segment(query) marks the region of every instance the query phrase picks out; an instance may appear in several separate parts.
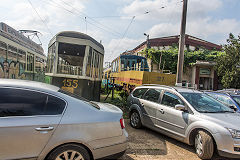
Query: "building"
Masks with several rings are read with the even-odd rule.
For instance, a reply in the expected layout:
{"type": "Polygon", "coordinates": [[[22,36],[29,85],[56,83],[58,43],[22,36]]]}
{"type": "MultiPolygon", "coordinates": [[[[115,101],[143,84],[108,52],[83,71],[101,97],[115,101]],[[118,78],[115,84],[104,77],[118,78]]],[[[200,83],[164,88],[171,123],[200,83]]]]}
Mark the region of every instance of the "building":
{"type": "MultiPolygon", "coordinates": [[[[218,85],[217,76],[214,70],[214,67],[215,63],[211,62],[197,61],[196,63],[191,66],[187,68],[183,76],[183,84],[193,87],[197,89],[208,90],[214,90],[218,89],[218,85]]],[[[219,52],[222,48],[221,46],[201,39],[190,35],[186,35],[185,38],[185,50],[193,51],[196,50],[203,48],[210,50],[219,50],[219,52]]],[[[154,48],[160,50],[168,49],[172,46],[174,45],[178,45],[179,41],[179,35],[175,35],[177,36],[172,36],[149,39],[148,44],[150,48],[154,48]]],[[[127,52],[122,53],[127,54],[140,55],[143,50],[147,48],[147,41],[145,41],[139,45],[132,50],[127,52]]],[[[151,59],[148,59],[147,61],[151,72],[164,72],[159,70],[158,64],[152,63],[151,59]]]]}

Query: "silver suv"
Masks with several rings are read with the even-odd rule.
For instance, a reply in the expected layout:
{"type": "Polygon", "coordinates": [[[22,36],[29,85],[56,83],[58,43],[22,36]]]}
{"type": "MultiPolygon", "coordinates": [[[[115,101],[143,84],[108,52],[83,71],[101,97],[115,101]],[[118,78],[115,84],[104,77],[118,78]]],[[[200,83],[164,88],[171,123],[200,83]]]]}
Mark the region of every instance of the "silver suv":
{"type": "Polygon", "coordinates": [[[219,155],[226,157],[236,158],[240,158],[240,115],[213,98],[202,92],[190,89],[155,85],[150,85],[146,86],[142,86],[138,87],[132,92],[128,98],[128,105],[130,113],[130,125],[135,128],[140,128],[142,125],[167,135],[190,145],[194,145],[198,157],[202,159],[209,159],[213,156],[214,150],[218,151],[219,155]]]}

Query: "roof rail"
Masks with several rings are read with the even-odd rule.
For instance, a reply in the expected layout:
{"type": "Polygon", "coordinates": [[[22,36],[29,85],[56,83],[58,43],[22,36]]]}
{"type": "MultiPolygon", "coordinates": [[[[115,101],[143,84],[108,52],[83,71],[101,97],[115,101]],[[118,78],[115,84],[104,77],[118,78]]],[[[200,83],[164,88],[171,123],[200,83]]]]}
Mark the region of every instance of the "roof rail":
{"type": "Polygon", "coordinates": [[[173,87],[165,85],[155,84],[144,84],[141,86],[156,86],[163,87],[176,90],[177,92],[177,89],[173,87]]]}

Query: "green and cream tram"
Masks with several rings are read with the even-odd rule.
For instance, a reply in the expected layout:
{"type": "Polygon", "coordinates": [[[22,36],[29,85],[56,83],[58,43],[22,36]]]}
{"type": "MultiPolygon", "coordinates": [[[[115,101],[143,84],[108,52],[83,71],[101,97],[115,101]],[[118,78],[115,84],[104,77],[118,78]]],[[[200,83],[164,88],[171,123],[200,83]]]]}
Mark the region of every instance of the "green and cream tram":
{"type": "Polygon", "coordinates": [[[43,49],[41,45],[37,44],[30,39],[26,37],[25,36],[6,24],[2,22],[0,24],[0,78],[20,79],[24,79],[44,82],[45,80],[44,76],[44,72],[46,64],[46,57],[44,54],[43,49]]]}
{"type": "Polygon", "coordinates": [[[51,84],[61,87],[63,89],[81,96],[87,99],[96,101],[100,101],[100,95],[101,81],[103,66],[104,48],[102,44],[101,44],[91,37],[85,34],[77,32],[69,31],[65,31],[59,33],[51,39],[49,43],[48,50],[47,66],[46,77],[46,81],[51,84]]]}

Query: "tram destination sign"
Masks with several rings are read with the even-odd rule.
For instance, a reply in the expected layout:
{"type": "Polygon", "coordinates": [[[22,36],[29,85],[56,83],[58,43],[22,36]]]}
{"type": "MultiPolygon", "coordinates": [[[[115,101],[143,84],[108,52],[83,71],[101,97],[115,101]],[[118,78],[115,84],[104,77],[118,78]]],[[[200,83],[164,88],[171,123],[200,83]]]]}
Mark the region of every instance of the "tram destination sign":
{"type": "Polygon", "coordinates": [[[41,52],[43,52],[43,51],[42,47],[28,38],[24,36],[24,35],[20,33],[16,30],[6,24],[2,22],[0,24],[0,30],[9,34],[14,37],[20,41],[25,42],[23,43],[29,44],[27,45],[41,52]]]}

